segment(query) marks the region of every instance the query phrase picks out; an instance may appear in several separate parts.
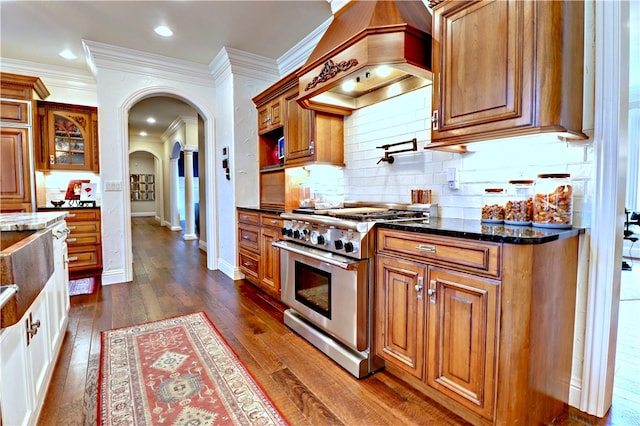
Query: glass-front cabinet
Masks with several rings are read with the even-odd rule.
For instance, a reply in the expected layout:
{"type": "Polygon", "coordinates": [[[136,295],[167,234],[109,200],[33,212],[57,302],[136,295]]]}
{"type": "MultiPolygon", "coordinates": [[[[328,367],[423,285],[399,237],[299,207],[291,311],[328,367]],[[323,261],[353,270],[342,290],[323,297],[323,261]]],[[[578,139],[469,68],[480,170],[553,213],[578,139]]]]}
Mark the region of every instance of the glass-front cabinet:
{"type": "Polygon", "coordinates": [[[39,170],[82,170],[99,172],[99,164],[97,128],[97,108],[88,106],[45,102],[38,102],[39,131],[40,139],[36,145],[37,150],[36,157],[36,164],[39,170]]]}

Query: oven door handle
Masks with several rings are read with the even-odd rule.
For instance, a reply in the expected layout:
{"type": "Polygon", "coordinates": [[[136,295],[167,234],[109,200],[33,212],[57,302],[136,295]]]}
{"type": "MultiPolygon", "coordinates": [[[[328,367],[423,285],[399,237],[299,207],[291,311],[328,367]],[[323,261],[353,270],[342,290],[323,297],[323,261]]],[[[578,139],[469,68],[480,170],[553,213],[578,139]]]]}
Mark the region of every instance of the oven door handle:
{"type": "Polygon", "coordinates": [[[318,261],[327,263],[345,270],[352,270],[356,269],[356,265],[362,261],[358,260],[342,262],[335,259],[311,252],[311,251],[295,247],[285,242],[272,241],[272,246],[308,257],[314,259],[318,261]]]}

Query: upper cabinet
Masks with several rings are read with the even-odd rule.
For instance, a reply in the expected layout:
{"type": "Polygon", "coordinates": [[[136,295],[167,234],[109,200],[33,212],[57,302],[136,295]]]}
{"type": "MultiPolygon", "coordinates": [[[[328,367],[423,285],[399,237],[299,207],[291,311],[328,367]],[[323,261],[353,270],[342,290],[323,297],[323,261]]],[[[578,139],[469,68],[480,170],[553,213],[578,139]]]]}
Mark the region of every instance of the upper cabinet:
{"type": "Polygon", "coordinates": [[[338,115],[309,110],[301,107],[297,101],[298,91],[296,87],[285,95],[286,114],[287,118],[285,129],[285,165],[294,166],[316,163],[336,165],[342,166],[344,159],[344,119],[342,115],[338,115]]]}
{"type": "Polygon", "coordinates": [[[81,170],[99,172],[97,112],[97,107],[75,105],[47,102],[38,102],[38,109],[39,137],[35,144],[36,150],[36,165],[39,170],[81,170]]]}
{"type": "Polygon", "coordinates": [[[490,139],[556,131],[560,136],[572,139],[587,139],[582,130],[583,95],[584,7],[581,1],[521,1],[517,0],[447,1],[434,0],[429,3],[433,10],[433,52],[432,143],[426,147],[432,148],[490,139]]]}
{"type": "Polygon", "coordinates": [[[0,73],[0,155],[2,162],[0,169],[0,212],[29,212],[33,210],[30,158],[35,106],[36,100],[45,98],[50,95],[40,78],[4,73],[0,73]]]}
{"type": "Polygon", "coordinates": [[[295,72],[283,78],[253,98],[258,114],[258,162],[260,174],[260,207],[284,211],[298,207],[298,187],[302,178],[295,168],[305,165],[316,164],[344,165],[344,116],[304,109],[297,101],[298,95],[298,80],[295,72]]]}

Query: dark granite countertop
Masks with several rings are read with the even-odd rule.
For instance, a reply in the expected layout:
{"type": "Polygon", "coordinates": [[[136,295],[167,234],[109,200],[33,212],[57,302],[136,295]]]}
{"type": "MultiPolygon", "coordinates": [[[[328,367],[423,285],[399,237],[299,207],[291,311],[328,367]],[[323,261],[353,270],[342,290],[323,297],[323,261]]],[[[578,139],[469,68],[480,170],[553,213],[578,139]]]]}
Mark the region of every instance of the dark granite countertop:
{"type": "Polygon", "coordinates": [[[383,228],[414,232],[479,240],[515,244],[541,244],[560,239],[572,237],[584,232],[584,228],[571,228],[565,229],[545,228],[530,226],[520,226],[497,224],[489,224],[476,220],[432,218],[429,224],[421,220],[380,222],[375,225],[379,228],[383,228]]]}
{"type": "Polygon", "coordinates": [[[246,210],[256,211],[262,213],[276,214],[278,215],[280,214],[284,212],[280,210],[271,209],[267,208],[263,208],[256,206],[237,206],[237,209],[246,210]]]}

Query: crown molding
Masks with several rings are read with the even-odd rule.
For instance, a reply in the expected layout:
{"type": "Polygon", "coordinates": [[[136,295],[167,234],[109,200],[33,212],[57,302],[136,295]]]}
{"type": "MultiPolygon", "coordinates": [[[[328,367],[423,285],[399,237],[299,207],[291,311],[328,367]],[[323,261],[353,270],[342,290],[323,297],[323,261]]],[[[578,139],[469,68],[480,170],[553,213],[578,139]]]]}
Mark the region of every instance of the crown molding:
{"type": "Polygon", "coordinates": [[[30,75],[38,77],[45,81],[47,86],[54,86],[76,90],[83,90],[96,94],[96,81],[94,77],[88,70],[44,64],[7,58],[0,58],[1,67],[2,71],[22,75],[30,75]]]}
{"type": "Polygon", "coordinates": [[[324,23],[319,26],[286,52],[277,61],[279,70],[282,77],[294,71],[303,65],[311,54],[333,20],[333,17],[329,17],[324,23]]]}
{"type": "Polygon", "coordinates": [[[87,63],[93,74],[97,75],[98,69],[102,68],[148,76],[150,75],[178,81],[207,86],[212,86],[212,77],[207,66],[192,62],[164,56],[83,39],[82,42],[84,47],[87,63]]]}
{"type": "Polygon", "coordinates": [[[278,68],[275,60],[266,57],[235,49],[228,47],[223,47],[209,65],[209,69],[216,83],[222,81],[231,75],[239,75],[269,81],[276,81],[279,77],[278,68]]]}

